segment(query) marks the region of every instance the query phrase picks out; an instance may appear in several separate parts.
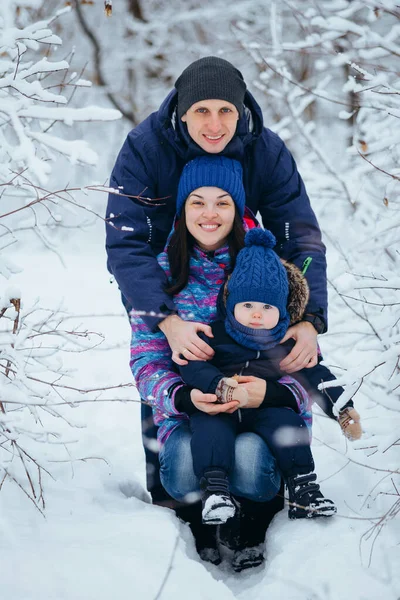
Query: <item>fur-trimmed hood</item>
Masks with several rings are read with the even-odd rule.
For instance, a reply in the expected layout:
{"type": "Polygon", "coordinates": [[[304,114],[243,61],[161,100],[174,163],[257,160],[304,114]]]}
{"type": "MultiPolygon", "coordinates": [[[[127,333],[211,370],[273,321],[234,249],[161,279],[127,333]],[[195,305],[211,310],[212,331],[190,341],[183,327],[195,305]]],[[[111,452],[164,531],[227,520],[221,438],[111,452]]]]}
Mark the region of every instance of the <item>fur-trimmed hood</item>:
{"type": "MultiPolygon", "coordinates": [[[[289,286],[289,292],[287,308],[290,318],[290,326],[295,324],[302,320],[304,315],[309,298],[309,288],[306,279],[297,266],[282,259],[281,260],[286,270],[289,286]]],[[[218,318],[222,319],[226,319],[226,301],[228,293],[227,286],[229,278],[222,287],[217,302],[218,318]]]]}
{"type": "Polygon", "coordinates": [[[289,293],[287,307],[288,312],[290,316],[290,326],[302,320],[309,298],[309,288],[306,279],[298,267],[293,264],[281,259],[284,266],[285,266],[288,278],[289,288],[289,293]]]}

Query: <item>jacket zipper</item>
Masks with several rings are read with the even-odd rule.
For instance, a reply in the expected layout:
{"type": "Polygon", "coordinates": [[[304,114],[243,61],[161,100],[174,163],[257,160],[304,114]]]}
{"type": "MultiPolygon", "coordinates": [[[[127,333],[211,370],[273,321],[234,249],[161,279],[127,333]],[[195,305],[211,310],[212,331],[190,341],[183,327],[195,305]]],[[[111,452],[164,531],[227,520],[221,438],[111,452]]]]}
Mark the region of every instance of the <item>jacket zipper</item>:
{"type": "MultiPolygon", "coordinates": [[[[243,370],[249,367],[249,361],[246,361],[245,365],[244,366],[240,371],[239,375],[241,376],[243,374],[243,370]]],[[[238,415],[239,423],[243,422],[242,421],[241,409],[238,409],[238,415]]],[[[257,351],[256,360],[260,358],[260,351],[257,351]]]]}

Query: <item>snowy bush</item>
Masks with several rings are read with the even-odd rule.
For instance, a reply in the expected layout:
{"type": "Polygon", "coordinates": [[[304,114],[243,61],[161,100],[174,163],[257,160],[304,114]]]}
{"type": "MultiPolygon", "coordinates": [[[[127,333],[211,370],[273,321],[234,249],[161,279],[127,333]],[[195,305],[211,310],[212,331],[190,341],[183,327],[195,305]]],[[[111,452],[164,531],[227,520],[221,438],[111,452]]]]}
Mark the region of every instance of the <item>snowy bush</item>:
{"type": "MultiPolygon", "coordinates": [[[[45,309],[38,299],[32,306],[24,305],[24,291],[9,285],[6,280],[22,269],[10,255],[14,250],[28,252],[32,233],[37,234],[48,249],[56,250],[58,244],[48,236],[48,231],[60,224],[66,209],[85,209],[76,199],[77,189],[52,189],[50,175],[61,154],[73,163],[95,165],[97,156],[84,140],[66,139],[65,132],[56,127],[61,123],[71,128],[76,121],[108,121],[120,118],[119,111],[90,106],[85,108],[70,108],[66,97],[59,91],[91,85],[75,73],[70,74],[68,61],[52,61],[49,57],[52,48],[61,44],[61,39],[51,32],[53,21],[70,8],[59,12],[56,17],[29,24],[29,14],[11,3],[1,3],[0,12],[0,183],[1,190],[0,231],[0,330],[2,335],[0,347],[0,488],[10,480],[20,487],[38,507],[44,508],[43,475],[49,473],[47,462],[57,456],[56,446],[66,447],[69,440],[62,435],[61,421],[74,425],[72,418],[65,411],[66,404],[73,405],[83,397],[93,401],[101,392],[87,393],[64,383],[69,374],[62,364],[62,352],[83,352],[99,343],[101,335],[64,325],[68,315],[58,307],[45,309]]],[[[32,0],[24,6],[37,8],[39,3],[32,0]]]]}
{"type": "Polygon", "coordinates": [[[368,454],[364,459],[357,459],[356,453],[346,450],[348,458],[366,464],[380,466],[362,508],[372,499],[382,516],[363,538],[371,552],[377,535],[399,512],[398,456],[400,413],[400,280],[399,275],[400,90],[398,72],[398,59],[400,52],[399,4],[390,0],[377,4],[362,0],[328,0],[322,2],[282,3],[272,2],[266,19],[269,25],[244,18],[232,29],[237,39],[259,70],[255,85],[265,96],[269,114],[274,120],[272,128],[288,141],[296,156],[328,247],[328,272],[330,288],[330,332],[321,339],[322,350],[346,391],[339,402],[344,404],[351,397],[362,412],[366,434],[356,448],[368,454]]]}
{"type": "MultiPolygon", "coordinates": [[[[71,187],[94,187],[80,182],[65,168],[70,156],[79,166],[86,157],[65,151],[74,137],[92,140],[102,151],[110,167],[130,126],[158,107],[182,69],[201,55],[220,55],[238,66],[262,107],[266,124],[286,139],[298,162],[327,243],[330,284],[330,331],[320,339],[324,355],[344,384],[360,412],[365,433],[360,441],[350,445],[335,424],[316,413],[312,447],[323,492],[338,503],[338,515],[329,522],[291,522],[284,511],[276,517],[266,536],[267,567],[240,575],[232,573],[225,557],[222,568],[206,567],[198,558],[190,531],[167,510],[144,504],[135,475],[144,475],[139,410],[120,402],[107,402],[123,395],[120,388],[105,394],[102,382],[121,381],[128,372],[129,325],[125,316],[106,320],[116,345],[87,353],[103,339],[58,306],[31,299],[35,280],[25,264],[22,295],[12,279],[0,292],[0,441],[2,534],[0,538],[3,560],[2,592],[10,598],[124,598],[128,589],[141,598],[273,598],[332,600],[338,598],[399,600],[399,578],[397,566],[399,493],[398,474],[396,355],[398,284],[397,277],[398,116],[397,39],[399,9],[393,1],[301,0],[245,0],[228,4],[223,0],[200,4],[197,0],[117,0],[111,20],[103,17],[104,0],[72,2],[73,11],[54,22],[47,18],[63,5],[65,0],[8,0],[0,4],[3,31],[30,28],[34,9],[44,24],[70,45],[60,57],[80,72],[71,81],[68,69],[30,76],[55,95],[70,96],[79,88],[71,104],[84,96],[88,104],[108,101],[127,115],[127,121],[96,126],[80,121],[37,119],[21,116],[22,130],[59,138],[58,144],[48,145],[24,133],[34,144],[36,157],[52,168],[41,184],[33,168],[29,172],[30,187],[20,174],[18,187],[12,179],[27,163],[1,162],[12,170],[2,180],[0,244],[5,273],[11,277],[23,261],[14,249],[22,247],[33,263],[40,254],[28,247],[26,234],[46,245],[40,256],[51,280],[47,288],[73,286],[69,299],[87,316],[112,315],[119,304],[118,292],[109,285],[98,247],[103,246],[103,231],[82,231],[83,208],[91,208],[71,187]],[[95,246],[90,266],[59,240],[79,225],[79,244],[95,246]],[[21,489],[43,510],[43,483],[51,474],[58,479],[54,489],[47,483],[47,521],[18,501],[21,489]],[[53,271],[53,249],[67,262],[66,286],[53,271]],[[85,459],[105,457],[107,461],[93,461],[89,470],[85,459]],[[84,75],[96,84],[90,89],[83,80],[84,75]],[[75,211],[75,220],[65,213],[67,206],[75,211]]],[[[11,149],[20,145],[7,112],[0,127],[11,149]]],[[[51,46],[38,42],[38,50],[28,49],[21,58],[37,63],[51,46]]],[[[25,102],[65,111],[70,105],[23,97],[25,102]]],[[[7,92],[18,103],[21,98],[11,87],[7,92]]],[[[18,52],[6,59],[16,67],[18,52]]]]}
{"type": "Polygon", "coordinates": [[[273,2],[270,11],[270,38],[254,42],[254,26],[245,21],[236,25],[235,35],[258,67],[260,73],[256,84],[265,94],[272,111],[279,118],[272,128],[287,139],[301,157],[301,170],[332,254],[329,262],[332,287],[332,320],[336,327],[351,318],[355,331],[349,343],[356,354],[368,351],[369,358],[345,380],[355,379],[352,394],[362,384],[370,395],[378,386],[382,403],[382,389],[392,397],[400,395],[398,390],[399,332],[398,326],[400,302],[398,272],[399,181],[400,95],[396,66],[400,49],[399,13],[396,3],[388,1],[378,7],[361,0],[350,1],[338,0],[321,2],[317,9],[313,2],[305,2],[290,16],[288,7],[279,7],[273,2]]]}

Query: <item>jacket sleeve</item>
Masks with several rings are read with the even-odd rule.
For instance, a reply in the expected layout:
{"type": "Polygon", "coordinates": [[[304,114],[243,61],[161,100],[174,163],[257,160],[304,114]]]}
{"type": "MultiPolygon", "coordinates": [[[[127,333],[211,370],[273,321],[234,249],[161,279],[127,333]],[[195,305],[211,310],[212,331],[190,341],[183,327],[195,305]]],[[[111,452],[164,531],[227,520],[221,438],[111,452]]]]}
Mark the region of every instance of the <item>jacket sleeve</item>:
{"type": "Polygon", "coordinates": [[[306,258],[313,258],[306,273],[306,277],[310,290],[310,297],[306,312],[320,315],[327,329],[327,289],[326,266],[326,248],[322,242],[320,229],[315,215],[313,211],[303,182],[292,155],[278,136],[272,134],[267,142],[268,180],[261,199],[259,209],[264,226],[272,231],[277,239],[277,245],[276,250],[281,257],[293,263],[302,270],[306,258]]]}
{"type": "MultiPolygon", "coordinates": [[[[110,187],[118,189],[120,193],[109,193],[106,217],[106,247],[108,258],[107,268],[114,276],[127,303],[136,310],[145,313],[142,318],[152,330],[156,330],[158,323],[174,309],[173,299],[164,292],[166,277],[159,265],[150,244],[152,233],[151,221],[147,215],[144,202],[127,196],[144,196],[150,198],[156,197],[153,171],[154,167],[145,155],[144,146],[139,153],[135,146],[135,129],[128,136],[119,154],[110,179],[110,187]],[[152,316],[147,313],[152,313],[160,316],[152,316]]],[[[168,228],[170,227],[169,219],[166,219],[168,228]]]]}
{"type": "Polygon", "coordinates": [[[176,371],[171,356],[171,351],[165,336],[160,332],[152,333],[139,316],[132,315],[131,320],[132,335],[131,342],[131,354],[130,365],[141,398],[150,404],[155,412],[155,421],[157,425],[157,415],[164,418],[181,414],[176,408],[174,402],[175,393],[183,384],[182,379],[176,371]]]}
{"type": "Polygon", "coordinates": [[[209,393],[214,394],[218,383],[224,376],[222,372],[217,367],[206,361],[200,361],[190,360],[187,365],[181,366],[179,367],[179,371],[184,382],[192,388],[198,389],[204,393],[209,393]]]}
{"type": "MultiPolygon", "coordinates": [[[[327,367],[319,363],[316,366],[309,369],[303,369],[297,373],[295,375],[299,381],[305,380],[305,385],[311,387],[313,400],[316,402],[326,415],[333,419],[337,420],[337,418],[333,411],[334,406],[345,390],[340,386],[333,387],[321,390],[318,387],[320,383],[337,380],[336,378],[327,367]]],[[[352,400],[349,400],[342,408],[342,410],[346,408],[353,408],[354,404],[352,400]]]]}
{"type": "Polygon", "coordinates": [[[298,413],[300,412],[296,397],[287,385],[283,385],[277,381],[267,381],[267,387],[265,396],[263,401],[259,407],[260,409],[274,407],[286,407],[291,409],[298,413]]]}

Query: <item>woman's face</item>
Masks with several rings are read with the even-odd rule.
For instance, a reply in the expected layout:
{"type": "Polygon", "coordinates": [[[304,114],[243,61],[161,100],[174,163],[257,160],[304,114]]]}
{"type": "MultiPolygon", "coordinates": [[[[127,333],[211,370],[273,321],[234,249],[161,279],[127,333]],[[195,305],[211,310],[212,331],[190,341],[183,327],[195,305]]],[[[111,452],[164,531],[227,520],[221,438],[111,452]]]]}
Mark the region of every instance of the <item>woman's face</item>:
{"type": "Polygon", "coordinates": [[[216,187],[202,187],[193,191],[188,197],[185,204],[185,213],[187,229],[197,242],[201,248],[207,251],[213,251],[225,245],[227,237],[232,230],[235,214],[235,205],[233,199],[228,193],[221,189],[216,187]]]}

